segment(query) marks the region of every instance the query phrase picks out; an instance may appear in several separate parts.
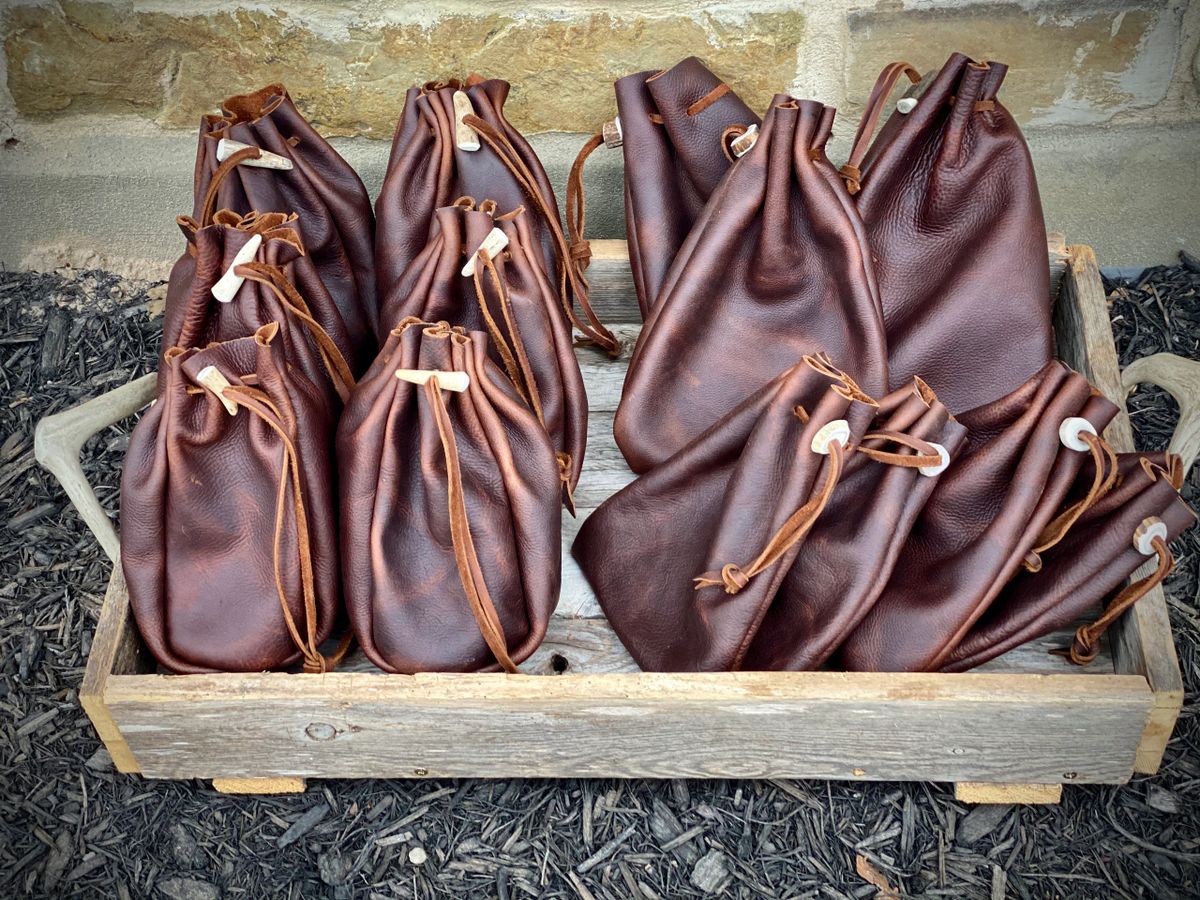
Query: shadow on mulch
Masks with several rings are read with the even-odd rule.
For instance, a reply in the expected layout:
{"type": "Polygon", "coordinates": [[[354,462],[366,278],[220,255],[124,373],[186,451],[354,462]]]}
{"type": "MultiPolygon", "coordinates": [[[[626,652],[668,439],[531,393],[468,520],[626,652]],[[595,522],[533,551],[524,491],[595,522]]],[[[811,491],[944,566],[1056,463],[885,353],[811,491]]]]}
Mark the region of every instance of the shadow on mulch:
{"type": "MultiPolygon", "coordinates": [[[[124,282],[106,273],[64,271],[56,274],[0,273],[0,377],[5,401],[0,408],[0,641],[0,735],[0,896],[137,898],[414,897],[674,898],[708,896],[798,898],[875,896],[877,891],[855,868],[914,897],[1171,897],[1191,895],[1200,879],[1200,729],[1197,719],[1200,537],[1195,530],[1175,545],[1179,564],[1167,587],[1187,690],[1185,706],[1161,773],[1120,788],[1068,787],[1060,807],[965,807],[944,786],[805,782],[491,781],[315,783],[305,795],[274,798],[228,798],[200,782],[160,783],[115,774],[76,698],[110,565],[51,479],[32,460],[32,431],[37,419],[141,375],[156,357],[159,323],[146,308],[161,303],[163,287],[124,282]]],[[[1163,349],[1200,359],[1200,275],[1183,267],[1164,267],[1108,285],[1122,362],[1163,349]]],[[[108,509],[117,507],[119,470],[131,422],[101,433],[86,449],[86,469],[108,509]]],[[[1158,390],[1134,393],[1129,405],[1139,440],[1146,450],[1164,446],[1174,423],[1174,401],[1158,390]]],[[[1183,493],[1194,506],[1200,493],[1200,467],[1190,474],[1183,493]]]]}

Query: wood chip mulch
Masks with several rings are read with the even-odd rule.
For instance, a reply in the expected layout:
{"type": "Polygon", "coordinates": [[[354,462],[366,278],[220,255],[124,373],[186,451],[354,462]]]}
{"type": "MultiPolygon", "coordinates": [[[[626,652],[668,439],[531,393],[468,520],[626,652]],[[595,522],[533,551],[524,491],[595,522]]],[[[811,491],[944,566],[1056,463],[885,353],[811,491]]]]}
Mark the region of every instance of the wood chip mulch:
{"type": "MultiPolygon", "coordinates": [[[[32,457],[32,428],[41,417],[124,383],[149,369],[156,352],[163,286],[125,282],[108,273],[61,270],[53,274],[0,273],[0,710],[0,896],[70,898],[337,898],[532,897],[601,900],[705,897],[826,898],[906,897],[995,898],[1187,897],[1200,882],[1200,536],[1195,529],[1174,547],[1180,563],[1167,588],[1187,690],[1184,710],[1161,773],[1120,788],[1070,787],[1057,807],[969,807],[955,802],[948,786],[806,782],[602,781],[390,781],[314,782],[304,795],[269,798],[221,796],[203,782],[164,783],[116,774],[76,698],[110,565],[61,493],[32,457]]],[[[1107,284],[1122,361],[1163,349],[1200,359],[1200,267],[1151,268],[1140,279],[1107,284]]],[[[86,449],[86,468],[105,505],[116,510],[119,472],[131,422],[100,434],[86,449]]],[[[1174,424],[1174,404],[1161,391],[1141,390],[1129,402],[1139,439],[1146,448],[1163,447],[1174,424]]],[[[1195,505],[1200,498],[1199,466],[1189,476],[1184,495],[1195,505]]]]}

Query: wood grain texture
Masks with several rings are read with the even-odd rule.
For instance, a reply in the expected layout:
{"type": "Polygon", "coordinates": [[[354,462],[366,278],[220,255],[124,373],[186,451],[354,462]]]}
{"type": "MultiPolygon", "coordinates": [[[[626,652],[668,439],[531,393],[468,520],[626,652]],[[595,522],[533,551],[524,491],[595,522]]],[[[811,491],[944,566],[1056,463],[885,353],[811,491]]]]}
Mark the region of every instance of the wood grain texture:
{"type": "Polygon", "coordinates": [[[234,795],[268,795],[302,793],[306,790],[306,779],[298,777],[285,776],[264,778],[226,778],[216,777],[212,779],[212,787],[220,793],[234,795]]]}
{"type": "Polygon", "coordinates": [[[108,710],[104,695],[108,679],[112,674],[133,674],[139,671],[138,659],[141,641],[130,613],[127,588],[119,564],[111,576],[93,639],[84,676],[79,691],[80,702],[113,760],[118,772],[133,773],[139,772],[139,765],[108,710]]]}
{"type": "Polygon", "coordinates": [[[1057,804],[1061,801],[1062,791],[1062,784],[998,784],[975,782],[961,782],[955,784],[955,799],[960,802],[978,804],[1057,804]]]}
{"type": "Polygon", "coordinates": [[[147,777],[763,777],[1059,783],[1122,782],[1129,777],[1152,697],[1142,677],[801,673],[748,673],[705,675],[632,674],[561,677],[466,675],[388,676],[336,672],[328,675],[113,676],[107,692],[108,705],[147,777]]]}
{"type": "MultiPolygon", "coordinates": [[[[1135,450],[1132,427],[1125,409],[1119,369],[1104,290],[1096,258],[1090,247],[1076,245],[1070,248],[1070,267],[1064,279],[1056,320],[1060,358],[1090,378],[1094,385],[1122,409],[1104,434],[1119,453],[1135,450]]],[[[1137,760],[1137,771],[1150,774],[1158,769],[1183,701],[1183,686],[1164,595],[1160,587],[1154,588],[1109,629],[1117,673],[1145,675],[1157,698],[1137,760]]],[[[1131,576],[1138,580],[1153,571],[1155,565],[1148,563],[1131,576]]]]}

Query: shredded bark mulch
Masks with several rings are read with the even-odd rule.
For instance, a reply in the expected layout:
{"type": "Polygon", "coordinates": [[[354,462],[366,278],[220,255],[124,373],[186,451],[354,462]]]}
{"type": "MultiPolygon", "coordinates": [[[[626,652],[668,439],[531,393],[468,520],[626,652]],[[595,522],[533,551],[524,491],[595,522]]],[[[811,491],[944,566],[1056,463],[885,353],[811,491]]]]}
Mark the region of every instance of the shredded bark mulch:
{"type": "MultiPolygon", "coordinates": [[[[1069,787],[1057,807],[969,807],[955,802],[948,786],[806,782],[434,781],[313,782],[304,795],[271,798],[223,796],[201,782],[165,783],[116,774],[76,699],[110,565],[57,486],[32,458],[32,429],[39,419],[147,372],[157,352],[162,286],[126,282],[103,272],[60,271],[53,274],[0,273],[0,647],[0,896],[139,898],[389,898],[466,897],[675,898],[694,897],[845,898],[910,896],[963,898],[1190,897],[1200,881],[1200,611],[1200,536],[1195,529],[1175,545],[1179,566],[1167,587],[1188,696],[1161,774],[1119,788],[1069,787]]],[[[1141,278],[1108,284],[1122,362],[1163,349],[1200,359],[1200,273],[1185,265],[1148,270],[1141,278]]],[[[86,470],[108,508],[117,508],[119,471],[131,422],[97,435],[86,450],[86,470]]],[[[1175,405],[1160,391],[1146,389],[1129,401],[1139,440],[1146,449],[1164,446],[1174,425],[1175,405]]],[[[1190,474],[1184,492],[1194,506],[1200,497],[1199,468],[1190,474]]]]}

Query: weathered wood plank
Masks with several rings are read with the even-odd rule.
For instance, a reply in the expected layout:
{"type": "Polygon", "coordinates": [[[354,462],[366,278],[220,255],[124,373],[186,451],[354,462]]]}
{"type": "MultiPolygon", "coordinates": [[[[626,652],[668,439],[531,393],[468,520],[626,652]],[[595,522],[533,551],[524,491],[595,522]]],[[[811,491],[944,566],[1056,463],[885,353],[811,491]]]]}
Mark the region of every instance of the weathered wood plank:
{"type": "MultiPolygon", "coordinates": [[[[1119,369],[1102,282],[1094,252],[1087,246],[1070,247],[1070,267],[1063,283],[1056,321],[1060,358],[1084,374],[1122,410],[1104,433],[1116,450],[1123,452],[1135,450],[1132,427],[1125,411],[1119,369]]],[[[1110,630],[1117,673],[1145,675],[1155,695],[1155,704],[1137,760],[1137,772],[1156,773],[1183,702],[1183,687],[1164,595],[1158,586],[1130,609],[1110,630]]],[[[1148,563],[1132,575],[1136,580],[1152,572],[1154,564],[1148,563]]]]}
{"type": "Polygon", "coordinates": [[[108,705],[147,777],[761,777],[973,781],[1005,783],[1116,783],[1128,779],[1151,699],[1144,677],[1015,676],[975,674],[854,674],[820,673],[642,674],[559,677],[480,675],[381,676],[345,673],[321,675],[113,676],[107,692],[108,705]]]}
{"type": "Polygon", "coordinates": [[[109,581],[79,692],[80,703],[107,749],[118,771],[132,773],[139,771],[139,766],[108,710],[104,695],[108,679],[115,674],[134,674],[138,672],[141,641],[130,613],[127,588],[119,565],[117,564],[109,581]]]}
{"type": "Polygon", "coordinates": [[[1062,791],[1062,784],[998,784],[974,782],[961,782],[955,784],[955,799],[960,802],[978,804],[1057,804],[1061,801],[1062,791]]]}

